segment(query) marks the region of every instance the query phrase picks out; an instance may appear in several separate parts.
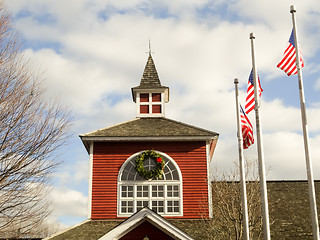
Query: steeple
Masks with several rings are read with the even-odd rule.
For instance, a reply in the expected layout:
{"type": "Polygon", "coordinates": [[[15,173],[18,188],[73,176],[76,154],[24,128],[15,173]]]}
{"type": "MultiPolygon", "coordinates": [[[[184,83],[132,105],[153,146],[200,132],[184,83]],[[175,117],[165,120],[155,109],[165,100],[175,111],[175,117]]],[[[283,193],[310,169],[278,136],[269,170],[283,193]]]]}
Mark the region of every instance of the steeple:
{"type": "Polygon", "coordinates": [[[169,100],[169,88],[165,86],[162,86],[159,77],[151,54],[151,50],[149,48],[149,54],[147,62],[140,82],[140,85],[131,89],[132,91],[133,101],[136,102],[137,108],[137,117],[165,117],[165,110],[164,103],[167,103],[169,100]]]}
{"type": "Polygon", "coordinates": [[[140,82],[140,87],[146,87],[144,88],[153,87],[162,87],[160,82],[159,78],[154,62],[150,52],[149,51],[149,56],[145,67],[143,75],[140,82]]]}

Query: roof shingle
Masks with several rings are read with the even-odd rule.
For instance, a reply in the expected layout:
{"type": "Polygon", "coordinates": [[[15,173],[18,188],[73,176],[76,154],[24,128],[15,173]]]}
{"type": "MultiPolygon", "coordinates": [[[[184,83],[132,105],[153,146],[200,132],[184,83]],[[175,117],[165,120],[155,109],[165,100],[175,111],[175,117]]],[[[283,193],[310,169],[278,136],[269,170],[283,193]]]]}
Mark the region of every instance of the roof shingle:
{"type": "Polygon", "coordinates": [[[105,128],[94,131],[93,132],[81,135],[81,137],[139,137],[206,137],[216,137],[220,134],[207,130],[190,125],[166,118],[136,118],[136,119],[105,128]]]}

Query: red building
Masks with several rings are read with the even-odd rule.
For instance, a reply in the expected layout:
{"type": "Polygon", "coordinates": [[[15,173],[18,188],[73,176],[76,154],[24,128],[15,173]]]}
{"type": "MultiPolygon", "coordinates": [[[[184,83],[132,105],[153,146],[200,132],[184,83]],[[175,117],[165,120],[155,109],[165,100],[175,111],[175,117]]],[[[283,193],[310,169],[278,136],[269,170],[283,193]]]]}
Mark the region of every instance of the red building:
{"type": "Polygon", "coordinates": [[[129,121],[81,135],[81,139],[89,154],[90,163],[89,196],[89,220],[116,221],[127,219],[115,229],[104,235],[101,239],[141,239],[142,235],[147,236],[151,239],[167,239],[164,237],[156,238],[164,234],[170,239],[191,239],[165,219],[199,219],[212,217],[212,199],[208,176],[210,168],[210,163],[218,138],[217,133],[166,118],[165,113],[165,105],[169,100],[169,88],[161,85],[151,54],[150,53],[139,86],[131,88],[133,100],[136,104],[136,118],[129,121]],[[141,237],[136,237],[137,233],[142,233],[141,237]],[[163,228],[158,226],[168,226],[163,228]]]}
{"type": "MultiPolygon", "coordinates": [[[[46,238],[56,240],[154,240],[177,240],[208,239],[205,231],[212,228],[212,234],[216,234],[216,229],[205,219],[212,216],[212,196],[208,178],[210,162],[218,139],[217,133],[172,120],[165,117],[165,105],[169,100],[169,88],[161,85],[152,57],[150,54],[139,86],[132,88],[133,99],[136,104],[137,115],[135,119],[106,128],[91,132],[80,136],[90,156],[89,207],[89,216],[87,220],[71,228],[46,238]]],[[[268,189],[270,212],[273,222],[271,226],[271,236],[275,239],[312,239],[311,219],[308,215],[307,181],[270,181],[268,185],[268,189]]],[[[320,182],[316,180],[316,185],[320,190],[320,182]]]]}

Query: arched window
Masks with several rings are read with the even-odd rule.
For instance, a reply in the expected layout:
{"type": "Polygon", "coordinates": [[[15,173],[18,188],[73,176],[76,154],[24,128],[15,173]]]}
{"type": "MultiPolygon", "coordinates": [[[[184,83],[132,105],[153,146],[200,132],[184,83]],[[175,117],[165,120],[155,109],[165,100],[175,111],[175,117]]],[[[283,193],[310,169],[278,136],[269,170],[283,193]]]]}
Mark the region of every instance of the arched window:
{"type": "MultiPolygon", "coordinates": [[[[136,158],[144,151],[141,151],[133,155],[126,160],[119,171],[118,180],[118,216],[130,216],[144,207],[147,206],[154,211],[164,216],[182,216],[183,211],[182,200],[182,178],[180,170],[174,160],[164,153],[156,151],[162,155],[164,162],[165,160],[164,172],[161,178],[157,178],[148,180],[143,179],[136,170],[136,158]]],[[[148,170],[154,169],[156,163],[151,159],[145,159],[144,164],[144,168],[148,170]]]]}

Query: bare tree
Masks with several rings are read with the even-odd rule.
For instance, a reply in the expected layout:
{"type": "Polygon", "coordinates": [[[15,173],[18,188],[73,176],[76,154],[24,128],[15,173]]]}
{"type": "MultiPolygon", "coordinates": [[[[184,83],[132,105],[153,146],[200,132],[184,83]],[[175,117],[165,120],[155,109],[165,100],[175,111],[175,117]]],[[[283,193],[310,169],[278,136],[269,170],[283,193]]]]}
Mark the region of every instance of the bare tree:
{"type": "MultiPolygon", "coordinates": [[[[241,189],[239,181],[240,176],[239,171],[239,165],[235,163],[234,167],[229,170],[223,170],[221,171],[215,170],[212,184],[213,212],[213,219],[202,219],[206,223],[202,225],[207,239],[215,240],[216,239],[234,239],[238,240],[243,239],[243,216],[242,212],[241,189]]],[[[249,221],[250,239],[261,239],[262,226],[261,209],[260,186],[259,186],[256,161],[246,161],[246,179],[249,180],[246,184],[247,192],[247,198],[249,221]]]]}
{"type": "Polygon", "coordinates": [[[57,150],[65,141],[70,120],[68,112],[55,101],[50,101],[45,98],[45,92],[38,77],[33,73],[21,52],[17,35],[11,25],[10,18],[2,1],[0,5],[0,232],[0,236],[10,235],[10,237],[26,236],[31,230],[40,225],[49,213],[50,207],[46,199],[49,189],[48,184],[53,170],[57,165],[57,150]]]}

